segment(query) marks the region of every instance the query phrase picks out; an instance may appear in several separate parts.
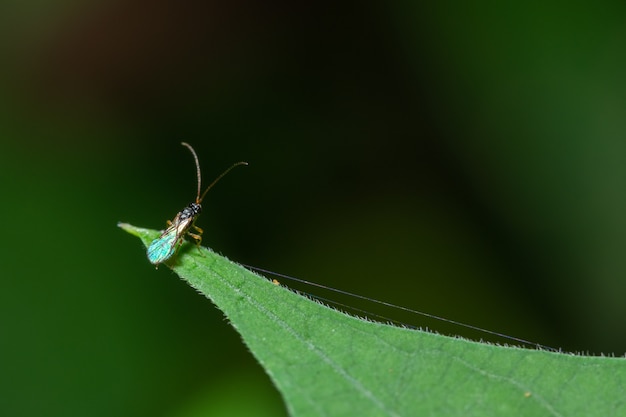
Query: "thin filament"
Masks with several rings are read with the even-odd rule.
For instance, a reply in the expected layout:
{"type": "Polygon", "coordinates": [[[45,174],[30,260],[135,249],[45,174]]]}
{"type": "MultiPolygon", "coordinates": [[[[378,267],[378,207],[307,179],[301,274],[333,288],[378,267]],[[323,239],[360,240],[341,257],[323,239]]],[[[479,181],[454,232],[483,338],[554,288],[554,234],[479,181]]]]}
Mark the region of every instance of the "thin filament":
{"type": "MultiPolygon", "coordinates": [[[[558,352],[559,350],[546,345],[541,344],[520,338],[493,331],[476,326],[464,323],[432,314],[396,305],[383,301],[352,293],[346,291],[325,286],[320,284],[297,278],[248,265],[242,264],[245,267],[260,272],[274,275],[283,278],[335,292],[341,294],[371,302],[411,313],[433,319],[481,332],[527,345],[550,351],[558,352]]],[[[397,321],[388,319],[387,317],[379,316],[384,319],[397,323],[397,321]]],[[[366,313],[365,311],[350,307],[354,310],[366,313]]],[[[314,296],[312,297],[327,301],[331,300],[325,300],[320,297],[314,296]]],[[[378,315],[369,313],[367,315],[376,316],[378,315]]],[[[331,301],[333,304],[344,305],[331,301]]]]}

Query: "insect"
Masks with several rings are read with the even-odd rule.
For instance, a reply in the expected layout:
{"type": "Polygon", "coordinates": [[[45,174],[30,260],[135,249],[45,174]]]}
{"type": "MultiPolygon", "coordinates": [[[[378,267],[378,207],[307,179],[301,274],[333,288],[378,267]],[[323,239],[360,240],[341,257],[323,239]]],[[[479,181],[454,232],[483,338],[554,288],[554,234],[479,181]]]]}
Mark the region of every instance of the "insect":
{"type": "Polygon", "coordinates": [[[195,221],[202,211],[201,202],[208,191],[223,177],[231,170],[236,167],[242,165],[249,165],[245,162],[238,162],[234,164],[217,177],[206,189],[201,195],[201,172],[198,158],[194,149],[186,142],[180,143],[189,149],[194,157],[197,173],[197,195],[195,201],[191,203],[176,215],[172,221],[167,221],[168,226],[159,237],[154,240],[147,249],[147,255],[150,262],[158,267],[160,263],[164,262],[174,255],[182,243],[185,235],[188,235],[195,240],[198,248],[201,242],[203,230],[195,225],[195,221]],[[193,232],[189,230],[193,228],[193,232]]]}

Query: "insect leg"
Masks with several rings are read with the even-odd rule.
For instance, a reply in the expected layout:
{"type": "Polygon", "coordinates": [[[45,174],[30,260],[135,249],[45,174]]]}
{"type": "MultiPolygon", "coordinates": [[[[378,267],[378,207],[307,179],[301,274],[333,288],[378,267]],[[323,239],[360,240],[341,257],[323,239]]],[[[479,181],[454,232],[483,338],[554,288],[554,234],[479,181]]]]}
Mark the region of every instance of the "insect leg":
{"type": "Polygon", "coordinates": [[[203,231],[202,229],[195,225],[195,223],[192,223],[191,227],[198,233],[192,233],[191,231],[187,231],[187,234],[196,240],[196,244],[199,251],[200,249],[200,245],[202,241],[202,237],[203,231]]]}

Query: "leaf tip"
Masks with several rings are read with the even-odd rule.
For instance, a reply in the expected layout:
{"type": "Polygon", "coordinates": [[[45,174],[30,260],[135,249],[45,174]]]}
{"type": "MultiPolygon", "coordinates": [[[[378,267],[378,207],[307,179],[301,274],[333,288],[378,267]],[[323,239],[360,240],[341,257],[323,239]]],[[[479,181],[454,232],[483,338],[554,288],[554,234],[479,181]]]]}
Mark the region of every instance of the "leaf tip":
{"type": "Polygon", "coordinates": [[[133,235],[138,236],[139,236],[139,232],[138,228],[130,224],[122,222],[117,222],[117,226],[123,230],[133,235]]]}

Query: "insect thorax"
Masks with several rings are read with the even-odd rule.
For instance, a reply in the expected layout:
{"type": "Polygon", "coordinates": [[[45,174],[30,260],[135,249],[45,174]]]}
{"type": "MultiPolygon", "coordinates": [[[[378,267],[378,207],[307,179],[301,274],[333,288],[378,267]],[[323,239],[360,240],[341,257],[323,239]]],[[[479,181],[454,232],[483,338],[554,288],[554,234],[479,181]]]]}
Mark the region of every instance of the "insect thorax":
{"type": "Polygon", "coordinates": [[[188,205],[188,206],[184,208],[180,214],[179,220],[184,220],[189,218],[193,218],[201,213],[202,209],[200,204],[193,202],[188,205]]]}

